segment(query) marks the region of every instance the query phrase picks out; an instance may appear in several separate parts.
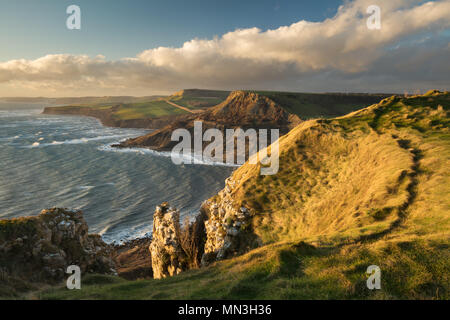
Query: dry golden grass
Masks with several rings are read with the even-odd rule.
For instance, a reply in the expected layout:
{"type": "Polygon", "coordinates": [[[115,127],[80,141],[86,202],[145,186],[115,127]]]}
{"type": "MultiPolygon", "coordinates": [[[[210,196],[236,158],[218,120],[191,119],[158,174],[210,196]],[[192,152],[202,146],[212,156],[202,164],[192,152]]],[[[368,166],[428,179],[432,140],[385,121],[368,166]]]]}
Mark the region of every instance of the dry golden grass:
{"type": "MultiPolygon", "coordinates": [[[[236,198],[247,205],[256,204],[254,224],[255,231],[266,242],[303,239],[313,237],[319,237],[349,231],[355,236],[388,228],[390,223],[397,218],[395,209],[407,201],[408,193],[406,189],[411,180],[407,174],[413,165],[412,154],[399,146],[395,139],[386,134],[380,135],[373,132],[366,134],[361,132],[348,134],[336,126],[314,122],[306,122],[292,131],[280,140],[280,170],[277,175],[264,177],[254,175],[244,166],[235,172],[234,179],[241,180],[240,189],[236,191],[236,198]],[[268,198],[267,203],[256,202],[261,193],[268,198]]],[[[253,169],[259,170],[257,165],[253,169]]]]}
{"type": "Polygon", "coordinates": [[[337,243],[387,235],[391,229],[402,225],[401,232],[410,235],[444,236],[448,237],[450,207],[448,193],[450,187],[448,171],[449,163],[448,114],[449,94],[438,94],[432,97],[421,96],[406,99],[392,98],[386,99],[379,104],[334,120],[313,120],[305,122],[280,139],[280,170],[276,175],[263,177],[259,175],[260,166],[245,164],[234,173],[233,179],[240,184],[234,192],[237,202],[251,207],[255,215],[253,222],[254,231],[266,242],[307,240],[337,243]]]}
{"type": "Polygon", "coordinates": [[[216,263],[210,267],[188,272],[162,281],[121,282],[103,286],[93,284],[78,292],[55,290],[40,294],[41,298],[59,299],[86,298],[117,299],[127,298],[216,299],[450,299],[450,173],[450,94],[433,92],[427,95],[404,98],[392,97],[370,107],[343,117],[329,120],[313,120],[302,123],[280,139],[280,171],[276,176],[261,177],[259,166],[246,164],[234,172],[233,180],[239,182],[233,192],[237,205],[246,204],[253,213],[253,231],[263,239],[265,245],[242,256],[216,263]],[[366,288],[367,267],[374,264],[380,266],[382,273],[382,290],[371,291],[366,288]]]}

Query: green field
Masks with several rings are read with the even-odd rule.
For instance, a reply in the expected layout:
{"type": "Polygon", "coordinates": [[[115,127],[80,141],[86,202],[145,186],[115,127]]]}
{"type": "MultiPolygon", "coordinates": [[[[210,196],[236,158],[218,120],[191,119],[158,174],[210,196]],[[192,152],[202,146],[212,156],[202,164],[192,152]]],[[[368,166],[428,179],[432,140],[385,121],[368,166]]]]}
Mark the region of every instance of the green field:
{"type": "MultiPolygon", "coordinates": [[[[178,108],[166,102],[168,100],[182,107],[192,110],[196,110],[203,109],[214,106],[225,100],[230,92],[224,91],[203,90],[195,89],[183,90],[173,95],[165,97],[143,97],[139,98],[127,97],[115,97],[91,98],[78,98],[79,102],[64,106],[58,107],[52,107],[52,109],[61,109],[62,111],[72,109],[76,114],[76,109],[81,108],[89,108],[93,110],[101,110],[106,112],[110,111],[112,116],[116,120],[131,120],[161,117],[175,115],[189,114],[188,111],[178,108]]],[[[66,99],[69,101],[77,102],[77,99],[66,99]]]]}
{"type": "Polygon", "coordinates": [[[295,244],[291,243],[272,245],[258,249],[240,257],[218,263],[210,267],[185,272],[178,276],[161,280],[145,280],[129,281],[116,277],[100,275],[87,275],[82,281],[82,289],[70,291],[63,287],[36,292],[32,297],[40,299],[227,299],[409,299],[428,298],[449,299],[448,292],[437,279],[443,280],[449,272],[448,264],[449,254],[444,254],[436,248],[449,245],[442,241],[430,243],[420,241],[407,243],[387,243],[380,247],[365,245],[349,245],[342,247],[314,247],[301,243],[295,244]],[[369,291],[366,286],[367,277],[365,273],[367,266],[373,264],[380,266],[383,271],[382,290],[369,291]]]}
{"type": "MultiPolygon", "coordinates": [[[[263,246],[240,256],[217,262],[206,268],[188,271],[169,279],[127,281],[116,277],[93,275],[85,276],[81,290],[69,291],[63,287],[34,291],[32,298],[49,299],[450,299],[449,197],[450,179],[448,168],[450,157],[449,120],[450,93],[431,93],[423,96],[405,98],[395,97],[386,99],[376,105],[339,118],[305,121],[280,139],[280,170],[276,175],[263,177],[259,173],[260,165],[245,165],[233,172],[232,179],[240,182],[232,191],[237,206],[246,205],[253,213],[250,230],[261,238],[263,246]],[[382,271],[381,290],[368,290],[366,269],[371,265],[378,265],[382,271]]],[[[220,201],[218,194],[209,201],[220,201]]]]}
{"type": "Polygon", "coordinates": [[[219,104],[224,101],[224,99],[219,97],[173,97],[169,100],[179,105],[187,108],[192,110],[208,108],[209,107],[215,106],[219,104]]]}
{"type": "Polygon", "coordinates": [[[283,107],[289,112],[297,115],[303,119],[307,119],[323,117],[331,117],[343,115],[348,113],[368,106],[377,103],[388,95],[352,94],[330,93],[303,93],[287,92],[265,91],[252,91],[265,96],[271,99],[283,107]]]}
{"type": "MultiPolygon", "coordinates": [[[[165,102],[167,100],[190,110],[201,110],[215,106],[225,101],[229,94],[229,91],[223,91],[192,89],[186,89],[167,97],[162,97],[148,98],[150,97],[135,98],[123,97],[123,102],[112,102],[116,100],[120,101],[121,97],[111,98],[113,97],[97,98],[94,103],[87,103],[73,104],[66,107],[89,107],[95,109],[106,110],[110,109],[114,111],[112,115],[116,120],[128,120],[163,117],[164,116],[186,114],[190,112],[177,108],[165,102]]],[[[340,116],[376,103],[387,96],[386,95],[368,94],[313,93],[277,92],[275,91],[251,91],[267,97],[271,99],[289,112],[297,115],[303,120],[315,118],[340,116]]]]}
{"type": "Polygon", "coordinates": [[[162,100],[157,101],[153,101],[140,103],[126,104],[120,105],[119,109],[115,111],[113,115],[116,119],[125,120],[135,119],[150,118],[154,118],[166,116],[175,115],[188,114],[188,112],[181,109],[175,107],[162,100]]]}
{"type": "Polygon", "coordinates": [[[175,93],[169,97],[169,100],[179,105],[191,110],[195,110],[202,109],[215,106],[226,100],[226,99],[230,93],[229,91],[212,90],[190,89],[186,89],[175,93]]]}

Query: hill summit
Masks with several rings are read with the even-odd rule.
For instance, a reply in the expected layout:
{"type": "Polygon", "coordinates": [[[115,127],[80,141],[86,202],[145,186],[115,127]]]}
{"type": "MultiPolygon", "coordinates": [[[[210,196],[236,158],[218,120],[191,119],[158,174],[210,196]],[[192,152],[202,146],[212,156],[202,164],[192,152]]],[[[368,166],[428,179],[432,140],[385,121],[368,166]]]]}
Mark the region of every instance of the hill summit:
{"type": "MultiPolygon", "coordinates": [[[[203,125],[203,132],[211,128],[215,128],[221,130],[239,128],[245,129],[250,128],[257,129],[266,128],[280,129],[281,134],[285,134],[293,127],[301,121],[297,116],[289,113],[279,105],[270,99],[255,93],[242,91],[235,91],[230,94],[225,101],[200,113],[190,115],[185,117],[147,135],[133,139],[130,139],[120,144],[119,147],[146,147],[158,150],[170,150],[178,143],[170,140],[173,131],[180,128],[187,129],[193,137],[194,121],[201,121],[203,125]]],[[[206,142],[204,148],[209,144],[206,142]]]]}
{"type": "MultiPolygon", "coordinates": [[[[195,239],[203,251],[201,268],[182,272],[170,279],[130,282],[106,275],[93,280],[77,292],[55,289],[45,292],[40,296],[51,299],[72,298],[115,298],[166,299],[449,299],[450,250],[450,173],[450,93],[433,91],[423,95],[402,97],[393,95],[376,104],[341,117],[310,120],[300,123],[279,139],[280,169],[276,175],[260,176],[260,164],[245,163],[225,181],[225,188],[203,203],[199,216],[204,223],[195,239]],[[381,290],[371,290],[367,287],[368,267],[374,265],[381,269],[381,290]]],[[[233,103],[268,101],[254,96],[237,93],[228,103],[213,109],[218,113],[227,108],[233,113],[233,103]]],[[[243,106],[246,114],[252,114],[253,106],[243,106]]]]}

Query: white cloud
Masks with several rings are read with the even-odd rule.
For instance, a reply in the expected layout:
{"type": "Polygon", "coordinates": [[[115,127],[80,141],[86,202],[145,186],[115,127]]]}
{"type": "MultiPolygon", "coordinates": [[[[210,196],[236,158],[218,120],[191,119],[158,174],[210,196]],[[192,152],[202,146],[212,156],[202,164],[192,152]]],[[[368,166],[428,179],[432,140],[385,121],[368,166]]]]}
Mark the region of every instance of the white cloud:
{"type": "Polygon", "coordinates": [[[344,3],[334,17],[320,22],[302,21],[273,30],[263,31],[257,28],[240,29],[210,40],[196,39],[187,42],[180,48],[161,47],[144,51],[135,57],[109,62],[104,56],[90,57],[83,55],[50,55],[34,60],[13,60],[0,63],[0,94],[5,95],[12,92],[37,92],[55,95],[79,94],[146,94],[173,90],[186,87],[223,88],[231,89],[248,88],[320,91],[398,91],[419,86],[432,87],[450,87],[449,68],[450,55],[448,38],[439,32],[450,28],[450,0],[423,3],[415,0],[358,0],[344,3]],[[380,5],[382,12],[382,30],[368,30],[366,8],[373,4],[380,5]],[[426,70],[433,71],[432,77],[426,70]]]}

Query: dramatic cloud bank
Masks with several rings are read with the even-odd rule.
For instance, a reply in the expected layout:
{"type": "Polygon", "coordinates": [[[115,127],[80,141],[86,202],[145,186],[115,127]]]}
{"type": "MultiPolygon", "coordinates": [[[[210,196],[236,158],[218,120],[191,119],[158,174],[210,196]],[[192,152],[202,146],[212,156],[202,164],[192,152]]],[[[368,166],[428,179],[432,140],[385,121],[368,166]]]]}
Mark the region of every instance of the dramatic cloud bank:
{"type": "Polygon", "coordinates": [[[161,47],[145,51],[132,58],[126,58],[116,61],[107,61],[104,56],[91,57],[83,55],[48,55],[35,60],[13,60],[0,63],[0,95],[23,92],[23,96],[37,91],[42,95],[125,94],[148,94],[166,92],[189,87],[234,89],[243,88],[271,89],[301,91],[345,91],[390,92],[431,88],[450,89],[450,47],[449,43],[450,15],[450,0],[427,2],[412,0],[357,0],[345,2],[334,17],[320,22],[302,21],[273,30],[263,31],[257,28],[236,30],[210,40],[195,39],[185,43],[181,48],[161,47]],[[381,6],[381,30],[369,30],[366,23],[368,16],[366,9],[373,4],[381,6]]]}

